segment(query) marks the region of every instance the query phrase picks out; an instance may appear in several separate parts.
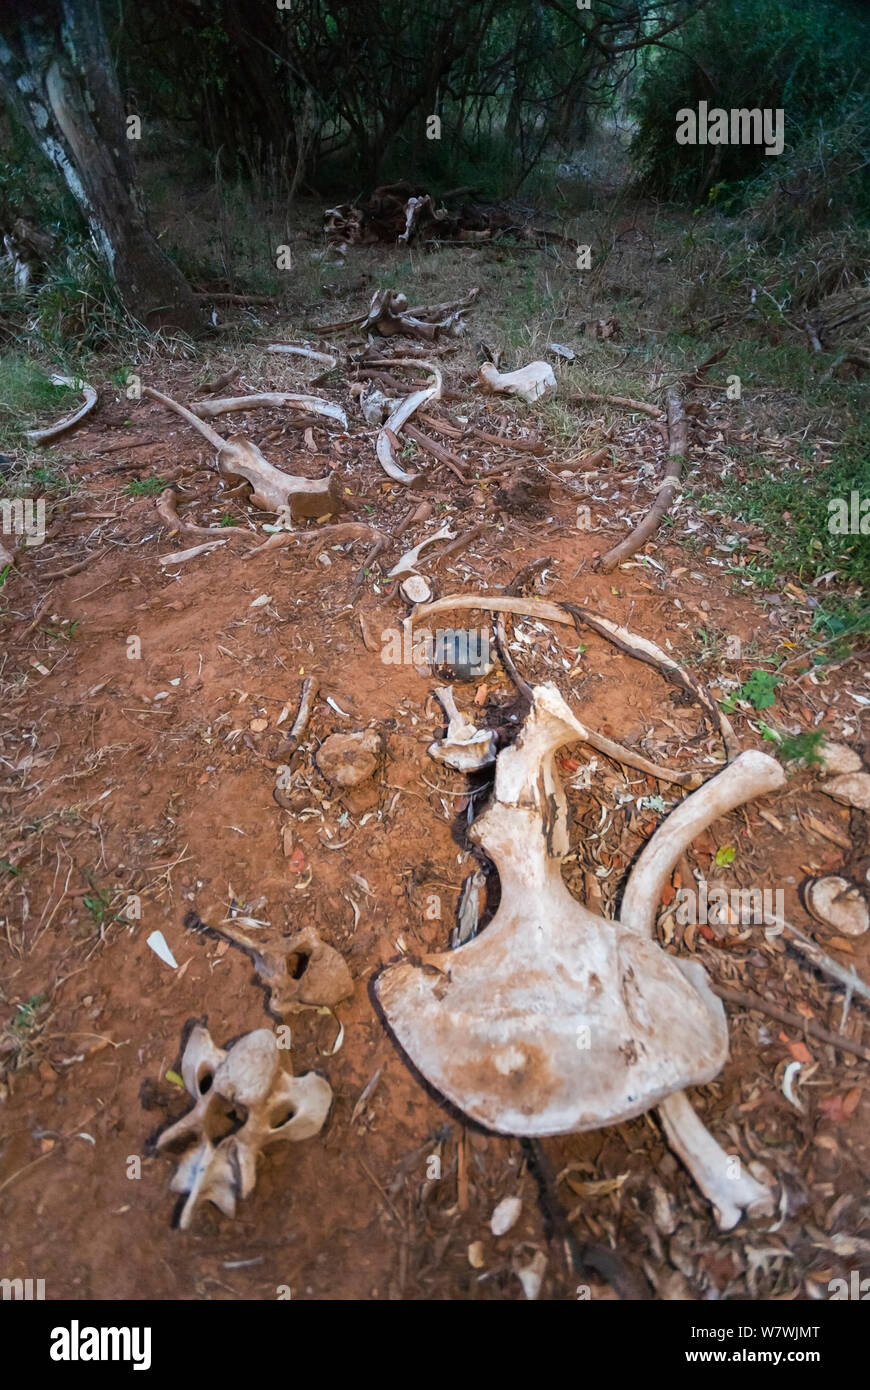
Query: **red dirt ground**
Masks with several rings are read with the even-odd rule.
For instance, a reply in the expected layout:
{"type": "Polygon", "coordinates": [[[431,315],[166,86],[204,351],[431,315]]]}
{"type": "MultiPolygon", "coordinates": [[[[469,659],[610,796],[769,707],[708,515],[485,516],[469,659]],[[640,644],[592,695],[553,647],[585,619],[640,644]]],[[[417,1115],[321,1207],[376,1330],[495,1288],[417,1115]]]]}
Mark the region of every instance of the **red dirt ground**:
{"type": "MultiPolygon", "coordinates": [[[[97,416],[52,451],[78,484],[49,543],[27,554],[2,595],[10,603],[0,729],[2,857],[20,871],[0,877],[4,1102],[0,1106],[0,1275],[44,1278],[49,1299],[273,1299],[279,1286],[310,1299],[522,1299],[517,1270],[541,1250],[548,1258],[542,1297],[824,1298],[829,1279],[870,1267],[866,1191],[870,1109],[861,1062],[768,1017],[728,1006],[732,1057],[720,1077],[693,1097],[725,1149],[761,1164],[783,1197],[777,1217],[719,1233],[708,1205],[664,1143],[656,1117],[541,1143],[559,1203],[543,1202],[521,1142],[480,1132],[426,1091],[404,1061],[373,1008],[369,984],[386,961],[447,946],[461,883],[475,863],[461,847],[470,783],[426,756],[444,721],[430,694],[438,678],[380,660],[380,635],[408,611],[375,569],[353,596],[366,545],[327,551],[329,566],[294,546],[244,560],[241,541],[166,572],[157,557],[197,542],[161,531],[152,497],[127,497],[123,487],[138,474],[184,481],[190,514],[204,524],[251,513],[242,497],[224,499],[208,447],[181,421],[153,403],[112,400],[110,389],[97,416]],[[220,921],[234,900],[278,935],[311,923],[345,955],[355,980],[354,998],[337,1008],[345,1039],[335,1055],[336,1019],[310,1012],[292,1018],[294,1072],[318,1068],[334,1088],[334,1107],[320,1136],[261,1158],[256,1189],[231,1221],[206,1204],[187,1233],[172,1228],[174,1158],[150,1151],[154,1136],[189,1107],[174,1080],[184,1023],[204,1015],[216,1043],[273,1023],[247,956],[215,936],[184,929],[186,913],[220,921]],[[327,733],[371,727],[384,733],[387,756],[371,787],[343,800],[318,772],[312,755],[327,733]],[[321,691],[293,767],[292,811],[273,800],[279,746],[309,675],[321,691]],[[488,1230],[493,1206],[512,1193],[524,1201],[519,1223],[498,1240],[488,1230]],[[589,1257],[584,1274],[569,1271],[558,1233],[559,1214],[589,1257]],[[29,628],[51,572],[99,549],[88,569],[54,582],[36,627],[29,628]],[[800,1113],[782,1093],[783,1071],[801,1059],[800,1113]],[[172,971],[145,944],[151,931],[162,930],[181,968],[172,971]],[[284,857],[281,828],[289,823],[305,863],[284,857]],[[142,920],[117,922],[131,892],[141,895],[142,920]],[[441,920],[425,915],[431,894],[440,895],[441,920]],[[127,659],[129,637],[140,640],[141,659],[127,659]]],[[[471,467],[496,462],[544,482],[543,496],[493,497],[497,485],[466,488],[430,458],[423,496],[460,531],[485,518],[484,533],[434,575],[438,593],[502,589],[531,559],[552,556],[542,593],[585,604],[672,650],[700,679],[745,675],[755,663],[699,663],[698,631],[737,635],[766,657],[807,625],[807,594],[731,590],[712,522],[702,522],[691,554],[681,547],[690,509],[645,552],[653,559],[603,576],[591,566],[652,496],[636,484],[638,461],[664,456],[655,422],[627,423],[614,439],[616,459],[590,486],[558,477],[567,459],[447,441],[471,467]],[[577,530],[576,508],[586,500],[600,529],[577,530]]],[[[574,630],[516,620],[526,639],[512,653],[527,679],[555,679],[583,721],[671,766],[713,769],[722,752],[695,707],[650,671],[590,634],[580,655],[574,630]]],[[[796,890],[809,871],[867,869],[866,824],[821,793],[813,773],[794,773],[784,791],[735,813],[695,843],[694,862],[711,880],[784,889],[787,917],[812,930],[796,890]],[[730,868],[711,863],[718,846],[736,848],[730,868]],[[827,827],[849,850],[809,827],[808,814],[827,827]]],[[[662,920],[659,940],[702,961],[716,982],[762,995],[828,1028],[838,1029],[843,995],[761,927],[735,927],[722,939],[662,920]]],[[[614,791],[675,801],[675,790],[601,760],[591,789],[570,791],[576,853],[564,873],[580,897],[599,884],[609,911],[631,860],[661,816],[654,808],[614,809],[614,791]]],[[[348,438],[315,428],[313,455],[294,431],[262,446],[272,463],[316,477],[338,462],[352,491],[372,504],[363,516],[390,532],[420,498],[383,477],[357,413],[348,438]]],[[[824,680],[791,682],[777,693],[780,722],[821,728],[861,750],[860,708],[846,692],[868,692],[867,675],[847,665],[824,680]]],[[[438,403],[440,420],[469,416],[488,431],[548,437],[533,408],[493,406],[460,380],[457,400],[438,403]]],[[[515,689],[498,665],[484,683],[456,685],[458,704],[494,726],[507,723],[515,689]]],[[[262,410],[215,424],[261,442],[287,419],[262,410]]],[[[167,366],[147,382],[183,401],[196,394],[189,368],[167,366]]],[[[820,933],[824,948],[870,977],[870,936],[837,945],[820,933]]],[[[415,525],[384,555],[384,571],[426,532],[415,525]]],[[[728,426],[708,420],[693,442],[723,439],[728,426]]],[[[712,444],[699,458],[700,476],[720,469],[712,444]]],[[[744,715],[735,717],[744,744],[762,743],[744,715]]],[[[864,1019],[853,1005],[845,1033],[860,1041],[864,1019]]],[[[253,374],[232,389],[257,389],[253,374]]]]}

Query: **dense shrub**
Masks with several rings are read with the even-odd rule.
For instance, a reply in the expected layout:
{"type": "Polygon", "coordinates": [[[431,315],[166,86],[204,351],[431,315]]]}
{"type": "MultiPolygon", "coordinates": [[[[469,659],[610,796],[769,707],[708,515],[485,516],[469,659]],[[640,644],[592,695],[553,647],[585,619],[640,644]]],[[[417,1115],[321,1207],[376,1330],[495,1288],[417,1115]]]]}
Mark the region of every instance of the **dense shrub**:
{"type": "Polygon", "coordinates": [[[637,171],[647,190],[668,198],[698,201],[710,197],[735,207],[745,200],[748,184],[761,174],[771,179],[789,168],[794,179],[814,161],[824,165],[830,152],[848,170],[858,165],[860,131],[866,128],[868,107],[859,97],[870,89],[865,57],[870,39],[870,17],[865,6],[842,0],[713,0],[660,48],[647,51],[634,106],[639,129],[632,149],[637,171]],[[784,109],[786,153],[776,158],[767,156],[762,145],[677,145],[676,114],[682,108],[696,109],[702,100],[712,108],[784,109]]]}

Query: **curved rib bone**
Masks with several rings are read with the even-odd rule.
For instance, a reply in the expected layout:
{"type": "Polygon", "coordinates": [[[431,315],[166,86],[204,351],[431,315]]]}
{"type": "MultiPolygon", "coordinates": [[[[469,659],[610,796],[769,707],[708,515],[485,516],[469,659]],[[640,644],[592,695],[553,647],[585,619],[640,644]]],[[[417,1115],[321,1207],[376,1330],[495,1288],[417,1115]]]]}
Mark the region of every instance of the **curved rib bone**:
{"type": "Polygon", "coordinates": [[[42,429],[25,431],[25,437],[32,443],[45,444],[71,428],[93,410],[97,403],[98,395],[97,390],[85,382],[79,382],[59,374],[52,374],[50,380],[53,385],[72,387],[79,386],[84,396],[84,402],[78,409],[70,413],[51,426],[42,429]]]}
{"type": "Polygon", "coordinates": [[[699,1187],[714,1207],[717,1223],[721,1230],[729,1230],[737,1224],[743,1213],[755,1217],[774,1214],[774,1199],[770,1190],[744,1171],[738,1156],[725,1153],[697,1115],[684,1092],[678,1092],[666,1098],[658,1107],[665,1133],[670,1145],[682,1160],[699,1187]]]}
{"type": "Polygon", "coordinates": [[[394,456],[388,431],[397,436],[402,427],[418,408],[430,401],[439,399],[442,391],[442,375],[437,365],[418,359],[391,359],[391,366],[402,366],[425,369],[432,373],[433,381],[430,386],[409,394],[391,414],[377,436],[376,451],[378,460],[385,472],[395,480],[411,486],[419,475],[410,473],[401,468],[394,456]]]}
{"type": "Polygon", "coordinates": [[[758,750],[747,750],[680,804],[656,831],[639,857],[628,879],[621,905],[620,919],[625,927],[651,935],[665,885],[681,854],[699,834],[717,819],[747,801],[781,787],[786,779],[782,764],[758,750]]]}
{"type": "Polygon", "coordinates": [[[347,429],[347,417],[342,407],[315,396],[274,392],[263,392],[246,396],[221,398],[192,402],[190,409],[199,417],[210,418],[222,413],[265,407],[294,407],[334,420],[347,429]]]}

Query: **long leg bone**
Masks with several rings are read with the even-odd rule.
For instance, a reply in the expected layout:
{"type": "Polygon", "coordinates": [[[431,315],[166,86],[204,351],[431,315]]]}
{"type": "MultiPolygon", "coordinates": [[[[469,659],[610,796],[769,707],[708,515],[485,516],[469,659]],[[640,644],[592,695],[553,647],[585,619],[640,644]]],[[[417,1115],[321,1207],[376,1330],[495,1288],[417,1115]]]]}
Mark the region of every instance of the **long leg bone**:
{"type": "Polygon", "coordinates": [[[772,1215],[775,1203],[771,1191],[746,1172],[736,1156],[726,1154],[698,1117],[684,1092],[676,1092],[661,1102],[658,1108],[668,1142],[685,1164],[698,1186],[714,1207],[717,1223],[722,1230],[729,1230],[737,1224],[744,1212],[753,1217],[772,1215]]]}

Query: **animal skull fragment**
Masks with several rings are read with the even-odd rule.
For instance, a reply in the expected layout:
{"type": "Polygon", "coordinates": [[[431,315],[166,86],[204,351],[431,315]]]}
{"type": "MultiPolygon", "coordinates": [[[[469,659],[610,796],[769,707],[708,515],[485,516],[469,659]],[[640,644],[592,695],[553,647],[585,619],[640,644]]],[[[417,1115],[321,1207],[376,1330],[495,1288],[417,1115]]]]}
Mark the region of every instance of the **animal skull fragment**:
{"type": "Polygon", "coordinates": [[[498,1132],[526,1136],[542,1136],[600,1128],[662,1106],[667,1134],[717,1211],[721,1226],[734,1225],[743,1210],[769,1210],[769,1191],[744,1173],[741,1184],[729,1181],[734,1165],[703,1126],[681,1092],[716,1077],[728,1057],[728,1036],[724,1009],[700,963],[667,955],[651,937],[662,888],[684,848],[707,824],[742,802],[782,784],[784,775],[778,762],[754,750],[746,752],[682,803],[651,839],[629,879],[619,920],[604,920],[571,897],[561,877],[560,863],[568,852],[567,805],[553,757],[561,745],[590,738],[552,683],[534,688],[532,708],[515,744],[497,755],[493,799],[468,833],[495,860],[501,880],[501,903],[485,932],[456,950],[428,957],[421,967],[406,962],[387,968],[375,985],[387,1021],[407,1055],[432,1084],[473,1119],[498,1132]]]}
{"type": "Polygon", "coordinates": [[[216,1047],[206,1027],[198,1024],[190,1034],[180,1066],[184,1083],[195,1104],[189,1113],[162,1133],[157,1144],[158,1150],[191,1137],[198,1142],[183,1157],[171,1183],[171,1190],[187,1195],[178,1224],[183,1230],[189,1226],[199,1202],[212,1201],[227,1217],[234,1217],[237,1199],[249,1196],[255,1186],[257,1158],[262,1149],[280,1142],[296,1142],[316,1135],[323,1126],[332,1101],[332,1091],[327,1081],[312,1071],[298,1078],[283,1069],[275,1035],[265,1028],[245,1034],[227,1050],[216,1047]]]}

